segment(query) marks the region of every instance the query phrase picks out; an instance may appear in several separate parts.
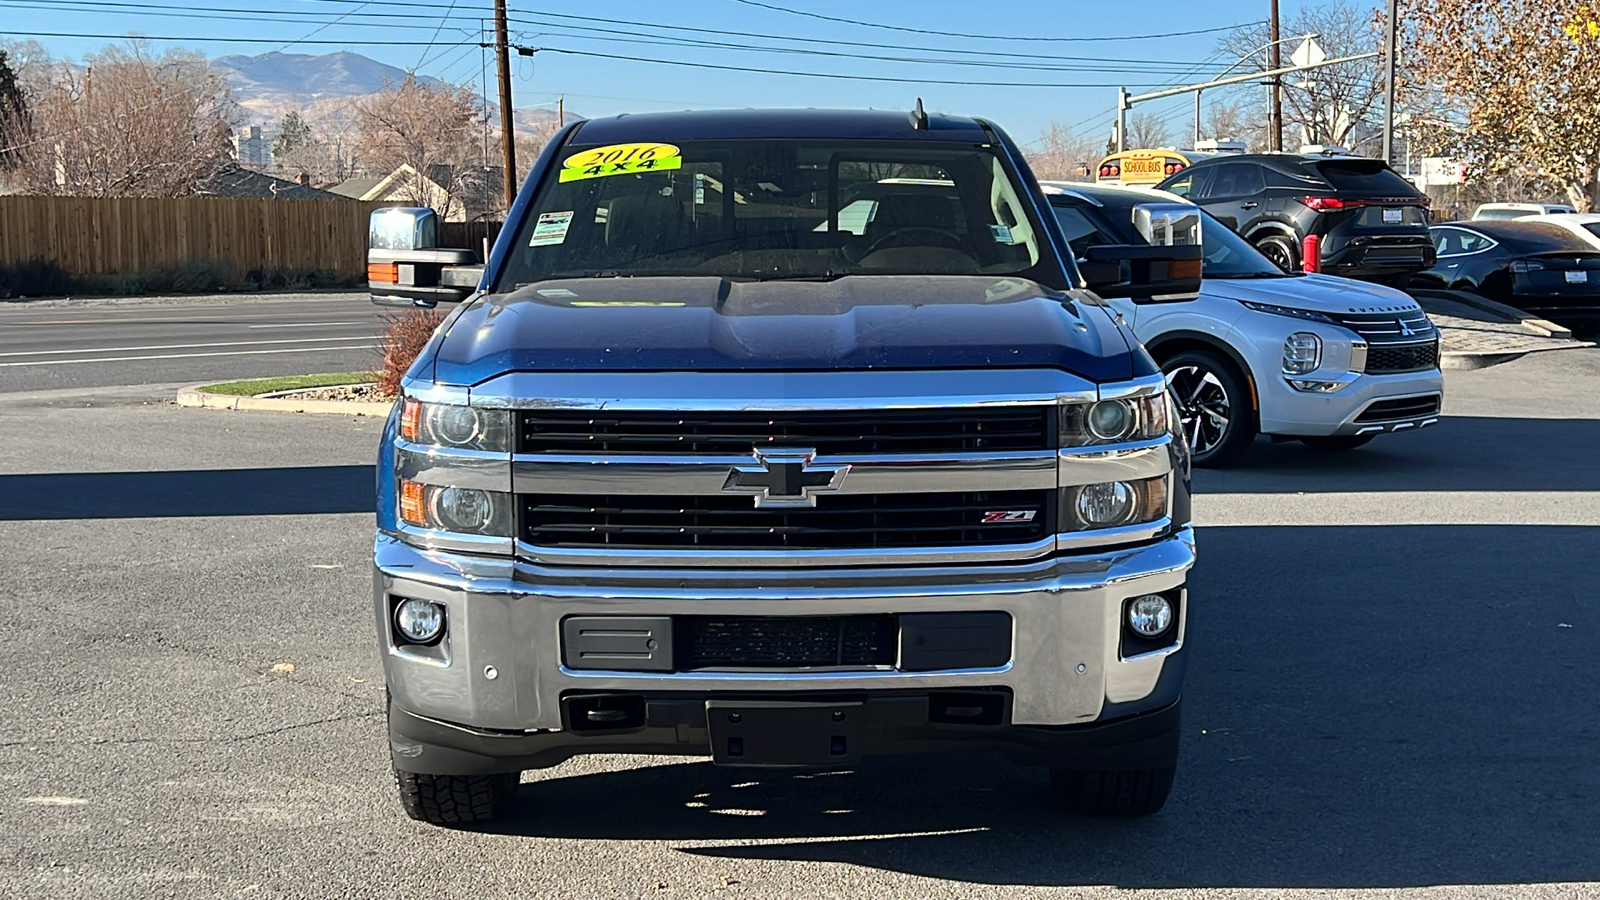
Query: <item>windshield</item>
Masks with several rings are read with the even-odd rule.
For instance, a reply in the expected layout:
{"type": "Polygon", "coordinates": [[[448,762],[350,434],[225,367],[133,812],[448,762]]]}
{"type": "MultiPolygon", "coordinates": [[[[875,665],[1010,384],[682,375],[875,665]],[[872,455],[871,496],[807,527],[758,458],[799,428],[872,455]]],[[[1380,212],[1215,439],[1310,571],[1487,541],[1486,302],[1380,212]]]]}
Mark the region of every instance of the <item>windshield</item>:
{"type": "Polygon", "coordinates": [[[1201,241],[1204,257],[1202,278],[1250,278],[1289,277],[1285,273],[1252,246],[1248,241],[1209,214],[1202,211],[1201,241]]]}
{"type": "Polygon", "coordinates": [[[718,276],[736,280],[817,279],[854,275],[1013,275],[1063,289],[1069,282],[1052,255],[1043,251],[1041,235],[1014,175],[989,145],[899,141],[779,141],[723,140],[563,149],[560,166],[544,177],[508,259],[501,290],[550,279],[621,276],[718,276]]]}

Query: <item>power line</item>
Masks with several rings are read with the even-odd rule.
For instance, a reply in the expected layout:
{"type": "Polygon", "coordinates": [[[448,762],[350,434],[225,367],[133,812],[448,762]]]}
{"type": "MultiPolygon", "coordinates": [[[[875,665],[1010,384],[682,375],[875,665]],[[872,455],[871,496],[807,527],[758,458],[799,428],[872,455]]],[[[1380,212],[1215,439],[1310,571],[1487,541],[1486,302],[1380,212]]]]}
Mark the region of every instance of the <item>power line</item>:
{"type": "Polygon", "coordinates": [[[864,27],[927,35],[970,39],[1036,42],[1094,42],[1144,40],[1188,36],[1220,32],[1240,27],[1236,25],[1222,26],[1187,31],[1115,37],[1060,37],[964,34],[861,21],[788,8],[755,0],[734,0],[740,4],[821,20],[864,27]]]}
{"type": "Polygon", "coordinates": [[[551,53],[685,67],[762,74],[772,74],[857,81],[954,86],[1043,88],[1103,88],[1125,86],[1121,84],[1105,83],[1011,82],[987,80],[977,81],[908,78],[841,74],[736,66],[697,62],[639,57],[554,47],[519,48],[551,53]]]}
{"type": "MultiPolygon", "coordinates": [[[[264,16],[259,11],[226,7],[139,3],[114,0],[50,0],[46,2],[30,2],[15,0],[0,0],[6,7],[114,15],[183,18],[205,20],[266,22],[284,24],[337,25],[341,27],[359,27],[364,23],[343,21],[350,18],[403,19],[422,19],[433,20],[440,17],[421,14],[368,12],[352,11],[340,14],[314,11],[282,11],[272,16],[264,16]],[[334,20],[328,23],[321,21],[330,17],[334,20]],[[66,11],[61,7],[78,7],[66,11]]],[[[410,24],[385,21],[377,27],[422,30],[434,29],[435,25],[410,24]]]]}
{"type": "MultiPolygon", "coordinates": [[[[286,47],[298,44],[360,46],[424,46],[427,42],[420,41],[382,40],[315,40],[299,39],[286,42],[281,37],[269,38],[254,38],[133,34],[77,33],[8,31],[6,37],[38,37],[81,38],[114,40],[184,41],[226,43],[281,44],[286,47]]],[[[463,46],[467,42],[456,42],[446,46],[463,46]]]]}
{"type": "Polygon", "coordinates": [[[457,0],[451,0],[450,6],[440,18],[428,45],[423,51],[415,65],[410,69],[413,73],[424,64],[446,22],[448,21],[455,8],[457,0]]]}

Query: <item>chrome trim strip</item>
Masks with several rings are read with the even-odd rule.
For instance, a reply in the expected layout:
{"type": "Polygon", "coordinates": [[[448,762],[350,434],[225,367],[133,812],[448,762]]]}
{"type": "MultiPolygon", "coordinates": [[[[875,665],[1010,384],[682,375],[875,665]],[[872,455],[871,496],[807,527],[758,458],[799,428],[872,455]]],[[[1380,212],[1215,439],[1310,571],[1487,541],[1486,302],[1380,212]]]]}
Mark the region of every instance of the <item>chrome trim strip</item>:
{"type": "Polygon", "coordinates": [[[399,440],[395,442],[397,476],[403,479],[426,484],[472,488],[489,491],[508,492],[513,484],[511,459],[507,453],[461,449],[419,444],[399,440]]]}
{"type": "Polygon", "coordinates": [[[652,550],[626,548],[557,548],[534,546],[518,537],[515,548],[518,558],[534,564],[598,566],[640,566],[774,568],[809,568],[840,566],[994,563],[1030,560],[1047,555],[1057,546],[1057,536],[1050,536],[1037,541],[1021,544],[919,548],[815,550],[652,550]]]}
{"type": "Polygon", "coordinates": [[[592,372],[510,373],[493,378],[470,390],[472,404],[487,408],[670,411],[758,410],[767,411],[921,409],[959,407],[1050,405],[1065,401],[1091,402],[1100,396],[1095,383],[1061,371],[1044,369],[980,370],[772,372],[592,372]]]}
{"type": "Polygon", "coordinates": [[[401,387],[403,396],[415,398],[425,402],[433,402],[457,404],[468,404],[470,396],[469,388],[451,385],[443,385],[417,379],[403,379],[401,387]]]}
{"type": "MultiPolygon", "coordinates": [[[[1125,544],[1154,539],[1171,527],[1170,515],[1150,522],[1111,528],[1057,534],[1056,539],[1056,549],[1062,551],[1101,547],[1108,545],[1125,544]]],[[[1170,513],[1171,495],[1168,491],[1168,507],[1170,513]]]]}
{"type": "Polygon", "coordinates": [[[1349,369],[1350,373],[1364,373],[1366,368],[1369,349],[1369,343],[1360,337],[1351,340],[1351,358],[1349,369]]]}
{"type": "Polygon", "coordinates": [[[1062,488],[1110,481],[1141,479],[1166,475],[1171,471],[1170,434],[1160,438],[1131,444],[1068,448],[1058,451],[1059,483],[1062,488]]]}
{"type": "Polygon", "coordinates": [[[680,682],[723,681],[734,679],[743,682],[803,682],[838,679],[842,676],[865,682],[885,680],[904,681],[918,681],[934,677],[1002,675],[1012,671],[1013,662],[1001,666],[987,668],[905,671],[889,668],[850,668],[825,671],[786,670],[772,671],[697,671],[668,673],[618,670],[571,670],[564,665],[560,666],[561,673],[576,678],[601,678],[680,682]]]}
{"type": "Polygon", "coordinates": [[[1113,384],[1099,385],[1098,398],[1102,400],[1119,399],[1128,399],[1159,394],[1166,389],[1166,380],[1164,375],[1156,374],[1113,384]]]}
{"type": "MultiPolygon", "coordinates": [[[[844,495],[1049,489],[1057,487],[1057,464],[1053,450],[1006,453],[966,453],[932,457],[916,454],[880,454],[816,456],[815,466],[848,466],[848,476],[841,479],[834,493],[844,495]]],[[[594,493],[660,495],[717,495],[723,493],[728,474],[734,467],[751,465],[751,455],[604,457],[568,455],[518,455],[511,461],[511,484],[517,494],[542,493],[569,494],[594,493]]]]}
{"type": "Polygon", "coordinates": [[[507,536],[474,535],[419,528],[402,522],[397,522],[397,535],[403,542],[424,550],[441,550],[477,554],[492,554],[498,556],[511,556],[514,548],[514,539],[507,536]]]}

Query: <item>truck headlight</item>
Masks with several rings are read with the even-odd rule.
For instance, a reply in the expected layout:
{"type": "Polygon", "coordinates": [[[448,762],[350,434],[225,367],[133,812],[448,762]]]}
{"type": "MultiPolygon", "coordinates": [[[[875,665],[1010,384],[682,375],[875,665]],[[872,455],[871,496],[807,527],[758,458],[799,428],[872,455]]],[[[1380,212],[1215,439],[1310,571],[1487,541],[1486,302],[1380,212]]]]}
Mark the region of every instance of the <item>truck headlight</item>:
{"type": "Polygon", "coordinates": [[[1322,341],[1318,335],[1308,332],[1298,332],[1288,336],[1283,343],[1282,366],[1283,373],[1289,375],[1303,375],[1316,370],[1321,364],[1322,341]]]}
{"type": "Polygon", "coordinates": [[[1091,403],[1068,403],[1060,407],[1060,446],[1066,448],[1155,439],[1164,436],[1170,428],[1169,403],[1166,391],[1162,390],[1156,393],[1136,398],[1104,400],[1091,403]]]}
{"type": "Polygon", "coordinates": [[[1083,531],[1149,523],[1167,516],[1168,498],[1168,475],[1138,480],[1106,482],[1063,488],[1061,492],[1060,520],[1065,531],[1083,531]]]}
{"type": "Polygon", "coordinates": [[[403,401],[399,435],[407,441],[457,448],[509,453],[511,441],[510,411],[486,409],[464,405],[425,402],[409,397],[403,401]]]}
{"type": "Polygon", "coordinates": [[[512,495],[508,493],[487,491],[470,488],[426,484],[410,481],[401,481],[399,495],[399,518],[403,522],[414,527],[455,533],[494,536],[510,536],[512,532],[512,495]]]}

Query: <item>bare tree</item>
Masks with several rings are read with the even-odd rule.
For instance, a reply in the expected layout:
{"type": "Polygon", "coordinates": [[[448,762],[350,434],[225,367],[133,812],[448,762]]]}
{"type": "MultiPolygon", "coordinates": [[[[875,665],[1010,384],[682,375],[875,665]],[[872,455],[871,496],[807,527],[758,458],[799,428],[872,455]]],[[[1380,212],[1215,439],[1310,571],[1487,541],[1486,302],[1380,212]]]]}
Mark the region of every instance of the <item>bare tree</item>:
{"type": "Polygon", "coordinates": [[[1035,143],[1041,149],[1027,156],[1028,162],[1036,177],[1045,180],[1083,181],[1092,180],[1101,155],[1100,141],[1087,135],[1070,131],[1059,123],[1052,123],[1035,143]]]}
{"type": "Polygon", "coordinates": [[[1249,120],[1243,106],[1237,102],[1215,101],[1210,104],[1202,121],[1202,135],[1206,138],[1222,141],[1236,140],[1245,142],[1248,149],[1255,150],[1263,149],[1267,146],[1265,122],[1249,120]]]}
{"type": "Polygon", "coordinates": [[[426,84],[408,76],[405,80],[356,105],[356,151],[363,167],[374,177],[398,174],[397,184],[407,202],[435,208],[446,220],[459,220],[472,214],[469,208],[488,180],[478,159],[481,154],[478,140],[485,113],[479,98],[467,87],[426,84]]]}
{"type": "MultiPolygon", "coordinates": [[[[1302,76],[1287,76],[1282,80],[1286,144],[1295,142],[1343,146],[1354,152],[1378,153],[1378,123],[1384,89],[1381,62],[1375,58],[1310,70],[1302,76]]],[[[1382,22],[1373,9],[1340,0],[1328,4],[1302,7],[1281,29],[1282,35],[1313,34],[1330,59],[1376,51],[1381,46],[1382,22]]],[[[1268,55],[1262,48],[1270,42],[1265,22],[1231,31],[1220,41],[1218,51],[1228,57],[1249,57],[1242,71],[1266,71],[1268,55]]],[[[1236,92],[1245,121],[1266,124],[1269,116],[1270,91],[1255,87],[1236,92]]]]}
{"type": "Polygon", "coordinates": [[[203,56],[174,49],[156,57],[138,42],[88,55],[83,69],[57,64],[44,88],[31,97],[27,118],[12,125],[22,131],[17,167],[22,188],[34,193],[98,196],[174,196],[188,194],[218,170],[226,160],[233,110],[223,78],[212,70],[203,56]]]}
{"type": "Polygon", "coordinates": [[[1128,117],[1127,124],[1128,132],[1124,142],[1125,149],[1158,148],[1169,146],[1173,143],[1170,130],[1165,122],[1152,113],[1134,113],[1128,117]]]}
{"type": "Polygon", "coordinates": [[[1419,135],[1420,144],[1464,158],[1483,177],[1502,180],[1504,190],[1535,195],[1543,189],[1561,193],[1576,207],[1600,206],[1600,12],[1594,5],[1563,0],[1418,0],[1408,54],[1418,61],[1415,77],[1419,90],[1455,98],[1461,109],[1459,118],[1445,116],[1431,132],[1419,135]]]}

